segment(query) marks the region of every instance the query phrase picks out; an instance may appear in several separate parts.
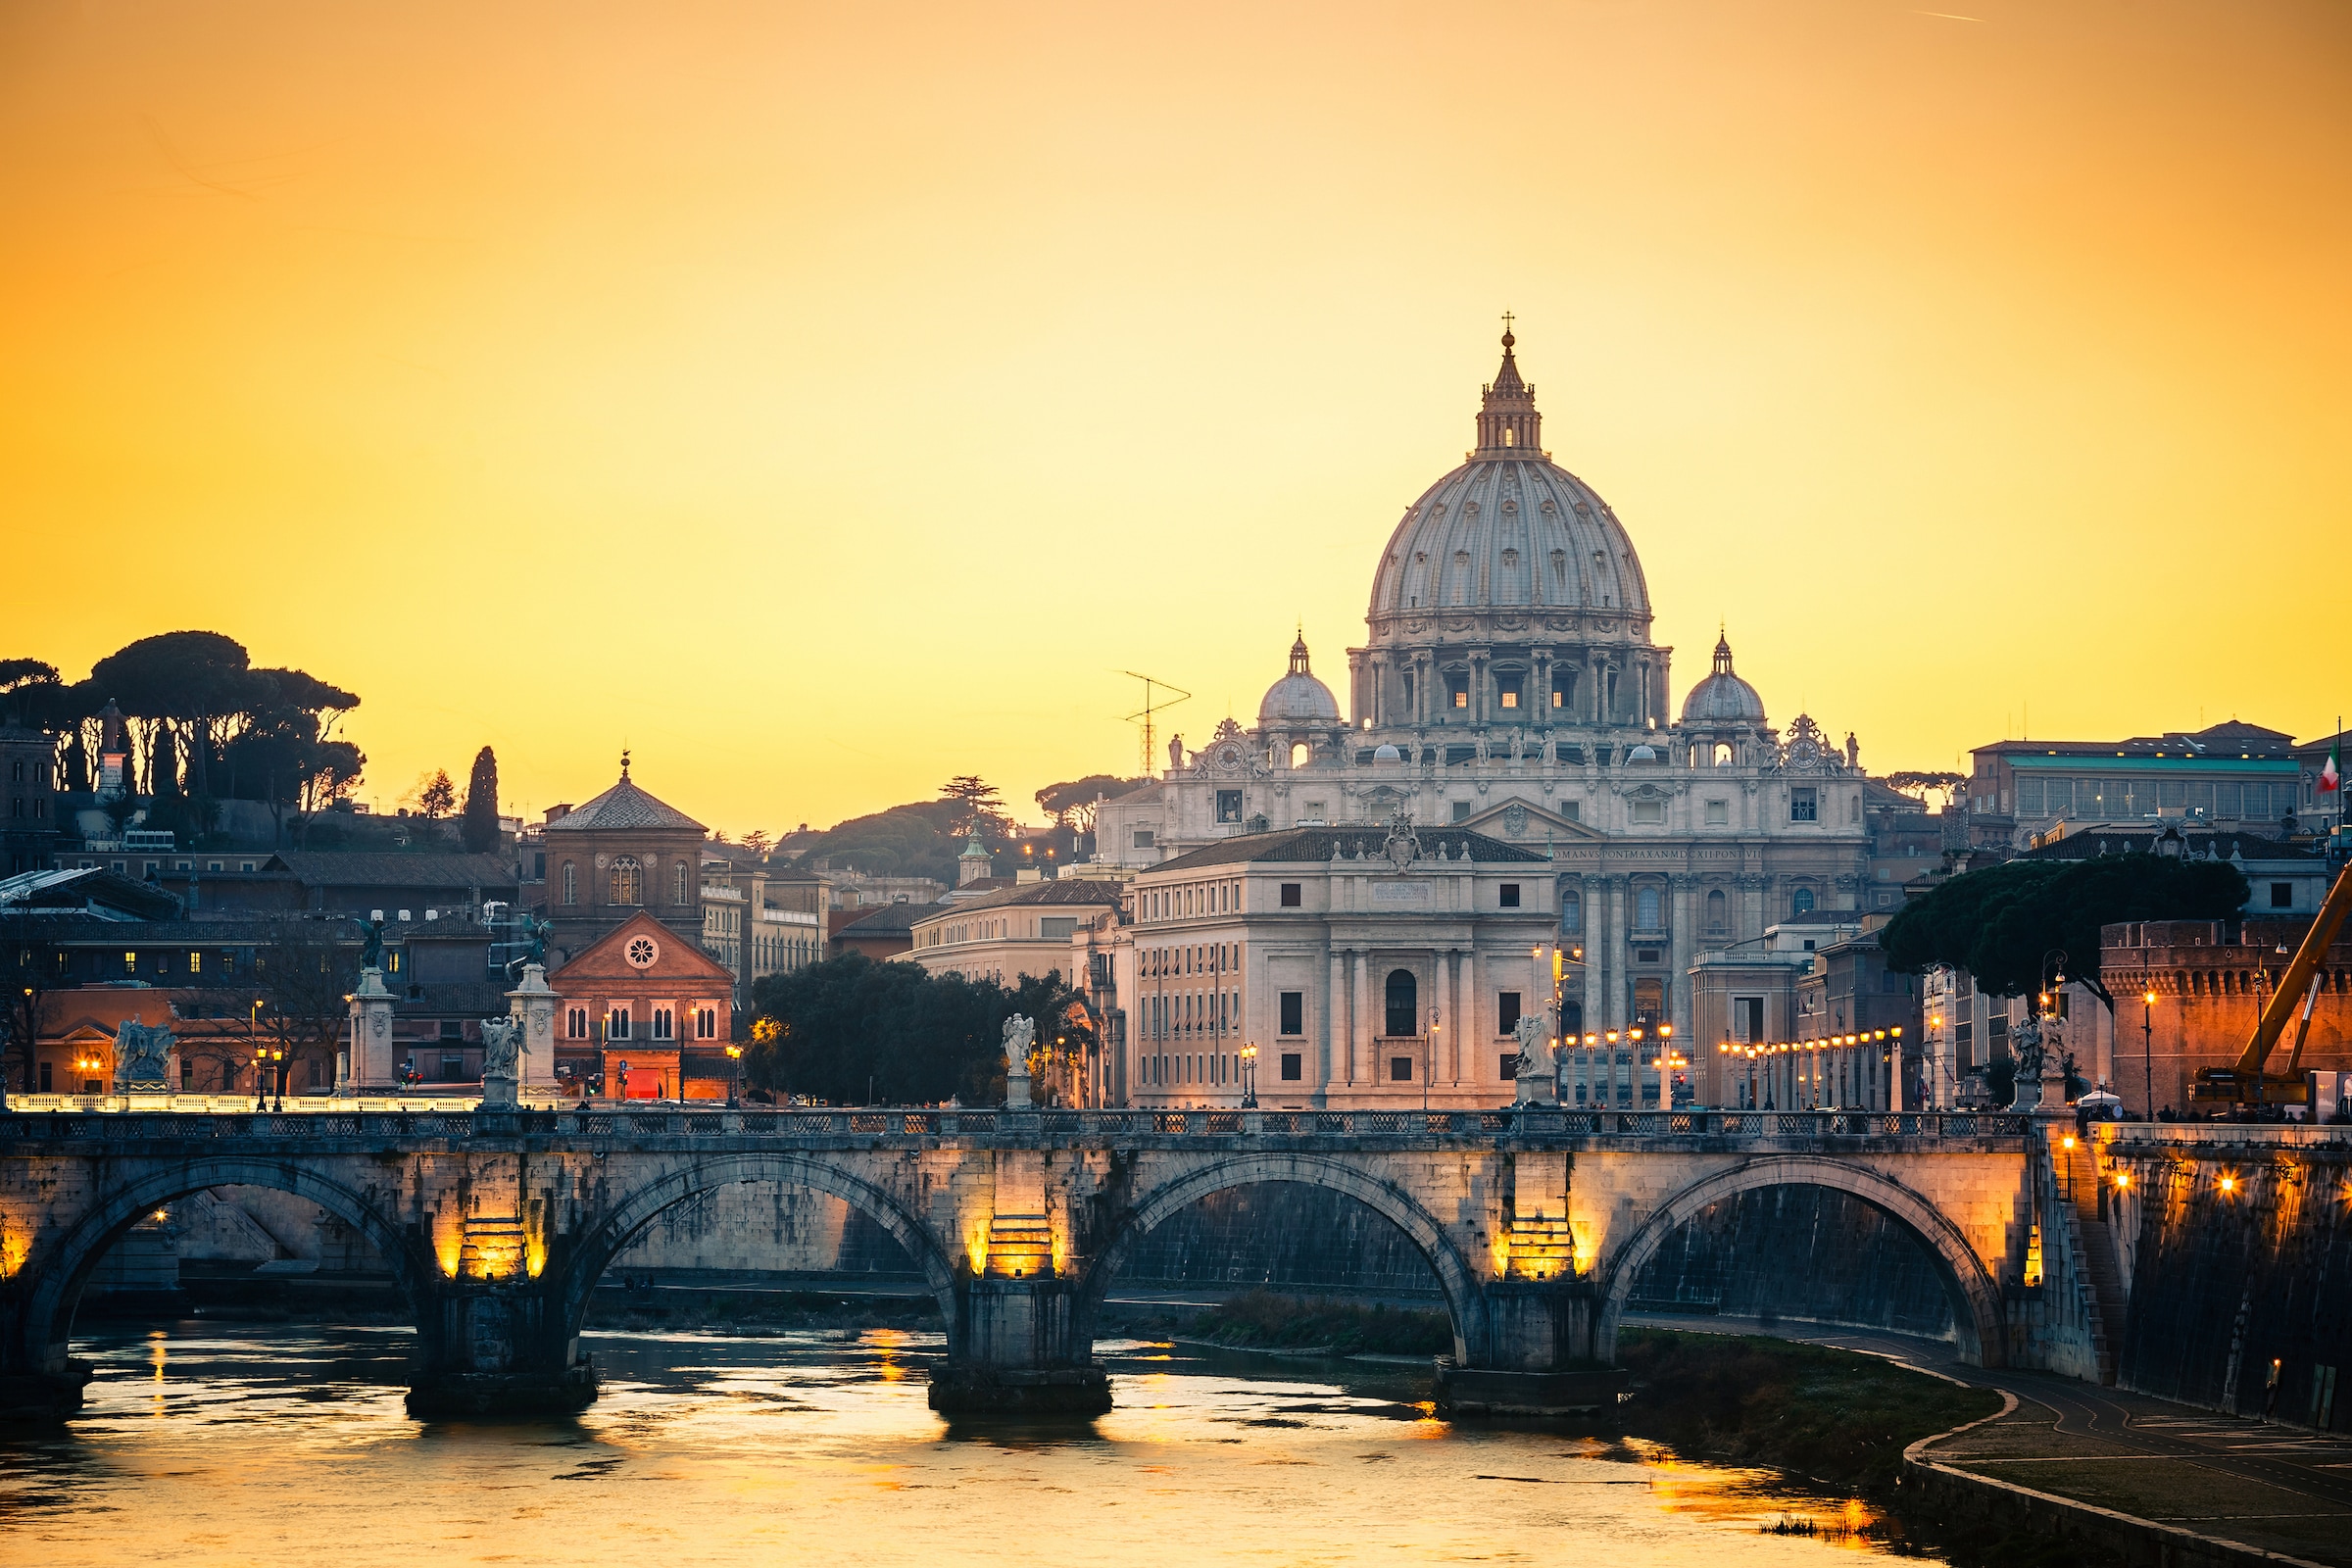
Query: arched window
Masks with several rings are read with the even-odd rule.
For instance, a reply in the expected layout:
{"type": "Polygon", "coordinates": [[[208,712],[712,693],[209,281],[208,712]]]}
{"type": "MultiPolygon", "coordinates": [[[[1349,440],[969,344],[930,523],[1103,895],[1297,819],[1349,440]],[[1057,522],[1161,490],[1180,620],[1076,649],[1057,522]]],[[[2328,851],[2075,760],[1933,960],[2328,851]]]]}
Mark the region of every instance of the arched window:
{"type": "Polygon", "coordinates": [[[1638,889],[1637,900],[1636,928],[1641,931],[1657,931],[1663,929],[1659,890],[1652,886],[1645,886],[1638,889]]]}
{"type": "Polygon", "coordinates": [[[657,1040],[667,1040],[673,1037],[673,1014],[671,1009],[664,1007],[653,1009],[652,1018],[653,1038],[657,1040]]]}
{"type": "Polygon", "coordinates": [[[1732,765],[1734,759],[1734,750],[1730,744],[1718,742],[1713,749],[1713,757],[1714,766],[1725,767],[1732,765]]]}
{"type": "Polygon", "coordinates": [[[567,1009],[566,1032],[567,1039],[584,1040],[588,1038],[588,1018],[587,1009],[583,1006],[572,1006],[567,1009]]]}
{"type": "Polygon", "coordinates": [[[621,856],[612,860],[609,875],[609,903],[618,906],[635,906],[643,902],[643,881],[641,863],[633,857],[621,856]]]}
{"type": "Polygon", "coordinates": [[[1705,925],[1708,932],[1719,933],[1727,930],[1728,902],[1724,893],[1718,889],[1707,892],[1705,903],[1705,925]]]}
{"type": "Polygon", "coordinates": [[[1290,749],[1290,766],[1295,769],[1304,767],[1308,762],[1311,753],[1309,745],[1304,742],[1294,742],[1290,749]]]}
{"type": "Polygon", "coordinates": [[[674,881],[673,904],[682,905],[689,903],[689,868],[686,861],[678,860],[674,867],[674,881]]]}
{"type": "Polygon", "coordinates": [[[1792,892],[1790,903],[1791,915],[1801,915],[1810,911],[1815,907],[1815,897],[1811,888],[1799,887],[1792,892]]]}
{"type": "Polygon", "coordinates": [[[1405,1038],[1417,1035],[1419,1028],[1416,977],[1409,969],[1398,968],[1390,972],[1385,983],[1386,1014],[1386,1035],[1395,1038],[1405,1038]]]}
{"type": "Polygon", "coordinates": [[[1571,935],[1581,934],[1582,924],[1582,901],[1580,892],[1573,890],[1563,890],[1561,897],[1561,908],[1560,927],[1563,933],[1571,935]]]}
{"type": "Polygon", "coordinates": [[[574,905],[577,901],[576,868],[573,861],[565,860],[561,867],[562,901],[564,905],[574,905]]]}

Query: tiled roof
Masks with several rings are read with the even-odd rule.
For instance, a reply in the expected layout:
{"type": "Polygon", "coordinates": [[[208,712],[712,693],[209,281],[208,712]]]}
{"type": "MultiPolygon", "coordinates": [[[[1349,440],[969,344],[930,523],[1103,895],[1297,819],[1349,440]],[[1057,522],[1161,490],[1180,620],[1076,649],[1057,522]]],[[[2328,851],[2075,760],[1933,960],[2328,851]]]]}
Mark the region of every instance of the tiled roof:
{"type": "Polygon", "coordinates": [[[376,852],[278,852],[271,859],[307,885],[348,886],[445,887],[453,890],[513,888],[516,883],[515,866],[500,857],[488,855],[376,852]]]}
{"type": "Polygon", "coordinates": [[[1119,883],[1097,879],[1048,880],[1022,884],[978,898],[929,906],[908,906],[921,911],[916,919],[956,916],[974,910],[1018,906],[1087,906],[1102,908],[1116,908],[1121,903],[1122,889],[1119,883]]]}
{"type": "Polygon", "coordinates": [[[916,905],[909,903],[894,903],[872,906],[870,910],[833,929],[834,936],[864,936],[909,932],[916,920],[950,907],[971,907],[968,906],[916,905]]]}
{"type": "MultiPolygon", "coordinates": [[[[1349,860],[1381,858],[1388,834],[1384,826],[1367,825],[1360,827],[1313,827],[1245,835],[1200,848],[1144,870],[1143,876],[1217,865],[1270,862],[1329,862],[1339,854],[1349,860]]],[[[1446,860],[1482,863],[1548,863],[1546,857],[1463,828],[1415,827],[1424,861],[1435,861],[1442,848],[1446,860]]]]}
{"type": "Polygon", "coordinates": [[[705,830],[703,825],[656,798],[623,776],[613,787],[543,828],[543,833],[654,829],[691,831],[700,836],[705,830]]]}

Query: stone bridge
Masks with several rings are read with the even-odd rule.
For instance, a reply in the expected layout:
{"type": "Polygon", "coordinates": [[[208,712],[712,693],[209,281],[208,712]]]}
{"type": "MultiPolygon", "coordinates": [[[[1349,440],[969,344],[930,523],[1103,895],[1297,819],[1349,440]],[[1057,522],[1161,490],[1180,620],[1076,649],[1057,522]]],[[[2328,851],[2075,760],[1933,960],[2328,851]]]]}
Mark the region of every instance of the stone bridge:
{"type": "Polygon", "coordinates": [[[941,1408],[1106,1409],[1110,1389],[1091,1358],[1098,1311],[1122,1263],[1154,1226],[1209,1195],[1244,1184],[1298,1181],[1348,1194],[1393,1222],[1426,1257],[1445,1294],[1455,1348],[1440,1365],[1441,1397],[1456,1409],[1569,1409],[1608,1396],[1618,1321],[1643,1264],[1678,1225],[1747,1189],[1794,1184],[1833,1188],[1874,1205],[1918,1238],[1949,1292],[1962,1356],[1985,1365],[2037,1358],[2018,1306],[2040,1272],[2034,1158],[2049,1128],[2025,1115],[1582,1111],[1537,1106],[1490,1111],[579,1110],[0,1113],[0,1408],[73,1410],[88,1373],[68,1355],[76,1300],[99,1259],[140,1219],[201,1190],[238,1183],[291,1192],[349,1223],[380,1251],[416,1317],[410,1407],[422,1415],[582,1407],[596,1388],[579,1337],[593,1288],[612,1260],[663,1209],[733,1182],[788,1183],[833,1195],[885,1227],[923,1270],[945,1320],[949,1356],[933,1373],[932,1403],[941,1408]]]}

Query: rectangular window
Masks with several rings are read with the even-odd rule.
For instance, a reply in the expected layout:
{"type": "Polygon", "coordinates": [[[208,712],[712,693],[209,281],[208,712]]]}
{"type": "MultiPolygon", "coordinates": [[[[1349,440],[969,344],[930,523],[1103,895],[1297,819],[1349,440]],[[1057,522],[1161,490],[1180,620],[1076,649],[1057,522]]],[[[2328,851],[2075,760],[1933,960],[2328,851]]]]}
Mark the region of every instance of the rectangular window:
{"type": "Polygon", "coordinates": [[[1298,883],[1282,883],[1279,892],[1279,905],[1283,907],[1300,907],[1302,904],[1302,885],[1298,883]]]}
{"type": "Polygon", "coordinates": [[[1497,1025],[1497,1034],[1509,1034],[1515,1030],[1522,1016],[1522,994],[1515,991],[1503,991],[1498,995],[1497,1025]]]}
{"type": "Polygon", "coordinates": [[[1459,674],[1449,674],[1446,678],[1449,707],[1459,710],[1467,709],[1467,677],[1459,674]]]}
{"type": "Polygon", "coordinates": [[[1391,1082],[1410,1082],[1413,1078],[1414,1059],[1408,1055],[1399,1055],[1391,1057],[1390,1068],[1391,1082]]]}
{"type": "Polygon", "coordinates": [[[1570,822],[1581,822],[1581,802],[1569,802],[1564,806],[1564,815],[1570,822]]]}
{"type": "Polygon", "coordinates": [[[53,1092],[53,1063],[46,1061],[39,1063],[39,1093],[48,1094],[53,1092]]]}
{"type": "Polygon", "coordinates": [[[1729,825],[1729,802],[1722,800],[1709,800],[1704,803],[1704,824],[1709,825],[1729,825]]]}
{"type": "Polygon", "coordinates": [[[1302,1055],[1298,1053],[1284,1053],[1279,1057],[1279,1076],[1282,1081],[1291,1082],[1300,1081],[1302,1074],[1302,1055]]]}
{"type": "Polygon", "coordinates": [[[1219,824],[1238,823],[1242,820],[1243,803],[1243,792],[1238,789],[1219,789],[1215,795],[1216,819],[1219,824]]]}
{"type": "Polygon", "coordinates": [[[1498,682],[1498,694],[1500,707],[1505,710],[1516,710],[1520,708],[1520,686],[1516,680],[1498,682]]]}
{"type": "Polygon", "coordinates": [[[1519,1060],[1518,1053],[1505,1053],[1500,1054],[1498,1061],[1498,1077],[1507,1082],[1516,1078],[1519,1060]]]}
{"type": "Polygon", "coordinates": [[[1456,801],[1451,803],[1451,821],[1458,822],[1467,820],[1471,812],[1471,803],[1466,801],[1456,801]]]}
{"type": "Polygon", "coordinates": [[[1816,789],[1809,787],[1793,787],[1790,793],[1790,820],[1809,822],[1818,820],[1818,801],[1816,789]]]}
{"type": "Polygon", "coordinates": [[[1505,883],[1499,887],[1499,907],[1514,908],[1521,906],[1520,885],[1516,883],[1505,883]]]}
{"type": "Polygon", "coordinates": [[[1279,996],[1280,1034],[1287,1037],[1302,1036],[1304,1032],[1303,1007],[1303,993],[1296,991],[1284,991],[1279,996]]]}
{"type": "Polygon", "coordinates": [[[1740,1021],[1741,1033],[1740,1037],[1743,1044],[1761,1044],[1764,1039],[1764,997],[1740,997],[1734,999],[1735,1015],[1740,1021]]]}
{"type": "Polygon", "coordinates": [[[1147,827],[1140,827],[1133,830],[1132,848],[1147,849],[1154,847],[1154,829],[1147,827]]]}
{"type": "Polygon", "coordinates": [[[1664,820],[1664,801],[1638,800],[1632,803],[1632,820],[1638,824],[1662,824],[1664,820]]]}
{"type": "Polygon", "coordinates": [[[202,974],[203,961],[201,952],[191,950],[187,956],[187,972],[191,977],[202,974]]]}
{"type": "Polygon", "coordinates": [[[1076,926],[1075,917],[1042,917],[1040,921],[1040,936],[1042,940],[1067,942],[1073,937],[1076,926]]]}
{"type": "Polygon", "coordinates": [[[2272,882],[2270,886],[2270,906],[2278,909],[2292,908],[2293,901],[2293,885],[2288,882],[2272,882]]]}

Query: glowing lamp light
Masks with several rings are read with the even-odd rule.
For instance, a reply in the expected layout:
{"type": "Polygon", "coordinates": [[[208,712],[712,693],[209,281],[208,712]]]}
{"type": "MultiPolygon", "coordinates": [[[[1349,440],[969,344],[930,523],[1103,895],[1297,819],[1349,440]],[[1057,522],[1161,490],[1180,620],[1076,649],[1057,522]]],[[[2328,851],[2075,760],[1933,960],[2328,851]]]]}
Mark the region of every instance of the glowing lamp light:
{"type": "Polygon", "coordinates": [[[2226,1194],[2233,1193],[2236,1183],[2233,1175],[2226,1174],[2219,1179],[2220,1190],[2226,1194]]]}
{"type": "Polygon", "coordinates": [[[2115,1185],[2120,1190],[2127,1190],[2131,1184],[2130,1172],[2119,1171],[2115,1177],[2115,1185]]]}

